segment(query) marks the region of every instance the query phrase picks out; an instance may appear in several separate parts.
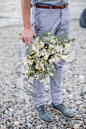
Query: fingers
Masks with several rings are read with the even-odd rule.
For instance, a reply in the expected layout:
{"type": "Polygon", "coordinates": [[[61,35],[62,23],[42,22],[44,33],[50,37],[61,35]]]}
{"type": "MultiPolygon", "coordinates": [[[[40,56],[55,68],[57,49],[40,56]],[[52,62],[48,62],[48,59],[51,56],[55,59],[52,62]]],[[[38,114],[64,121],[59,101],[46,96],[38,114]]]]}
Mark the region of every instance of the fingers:
{"type": "Polygon", "coordinates": [[[33,37],[36,38],[36,34],[34,33],[33,37]]]}
{"type": "Polygon", "coordinates": [[[29,39],[27,38],[25,38],[25,44],[28,45],[28,43],[29,39]]]}
{"type": "Polygon", "coordinates": [[[32,41],[32,37],[29,37],[28,46],[30,45],[32,41]]]}
{"type": "Polygon", "coordinates": [[[25,42],[25,40],[23,36],[22,38],[22,42],[25,42]]]}

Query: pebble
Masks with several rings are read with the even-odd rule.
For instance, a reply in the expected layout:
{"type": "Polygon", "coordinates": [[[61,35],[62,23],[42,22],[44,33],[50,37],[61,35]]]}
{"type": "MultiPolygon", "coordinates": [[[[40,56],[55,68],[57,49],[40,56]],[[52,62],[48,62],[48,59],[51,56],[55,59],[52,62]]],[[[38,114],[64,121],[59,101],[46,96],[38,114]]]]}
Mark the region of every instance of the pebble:
{"type": "Polygon", "coordinates": [[[70,94],[69,97],[70,101],[71,100],[73,99],[73,95],[70,94]]]}
{"type": "Polygon", "coordinates": [[[14,127],[19,125],[19,121],[15,121],[14,123],[14,127]]]}
{"type": "Polygon", "coordinates": [[[36,126],[36,129],[40,129],[42,126],[43,125],[40,125],[36,126]]]}
{"type": "Polygon", "coordinates": [[[73,128],[75,129],[79,129],[80,125],[81,124],[75,124],[73,128]]]}
{"type": "Polygon", "coordinates": [[[79,78],[80,82],[85,82],[85,76],[84,75],[80,75],[79,78]]]}
{"type": "Polygon", "coordinates": [[[9,117],[9,119],[8,117],[9,121],[14,121],[14,117],[9,117]]]}
{"type": "Polygon", "coordinates": [[[40,125],[41,125],[41,123],[38,119],[37,121],[37,124],[40,125]]]}
{"type": "Polygon", "coordinates": [[[2,126],[1,129],[7,129],[6,126],[2,126]]]}
{"type": "Polygon", "coordinates": [[[70,121],[72,122],[69,122],[69,127],[72,128],[74,127],[74,121],[70,121]]]}
{"type": "Polygon", "coordinates": [[[53,101],[50,101],[46,104],[49,106],[51,106],[52,102],[53,101]]]}
{"type": "Polygon", "coordinates": [[[3,113],[5,110],[5,108],[2,108],[0,112],[3,113]]]}
{"type": "Polygon", "coordinates": [[[32,128],[32,124],[31,123],[27,123],[28,128],[32,128]]]}

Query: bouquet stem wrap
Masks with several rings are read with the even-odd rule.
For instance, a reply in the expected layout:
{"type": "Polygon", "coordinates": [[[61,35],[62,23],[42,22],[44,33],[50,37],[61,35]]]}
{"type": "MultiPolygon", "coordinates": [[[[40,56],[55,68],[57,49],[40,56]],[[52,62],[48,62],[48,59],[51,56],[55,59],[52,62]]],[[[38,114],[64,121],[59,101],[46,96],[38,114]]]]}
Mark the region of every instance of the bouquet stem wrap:
{"type": "MultiPolygon", "coordinates": [[[[24,100],[28,103],[26,104],[29,104],[28,97],[27,93],[25,91],[24,93],[24,88],[25,82],[22,80],[24,80],[24,76],[25,75],[21,74],[20,82],[19,93],[19,98],[22,99],[26,99],[24,100]],[[22,90],[21,91],[21,89],[22,89],[22,90]]],[[[21,65],[21,73],[24,73],[25,70],[24,65],[24,60],[26,53],[26,48],[27,48],[25,43],[23,42],[21,42],[20,51],[20,55],[18,56],[21,56],[22,61],[23,65],[21,65]]]]}

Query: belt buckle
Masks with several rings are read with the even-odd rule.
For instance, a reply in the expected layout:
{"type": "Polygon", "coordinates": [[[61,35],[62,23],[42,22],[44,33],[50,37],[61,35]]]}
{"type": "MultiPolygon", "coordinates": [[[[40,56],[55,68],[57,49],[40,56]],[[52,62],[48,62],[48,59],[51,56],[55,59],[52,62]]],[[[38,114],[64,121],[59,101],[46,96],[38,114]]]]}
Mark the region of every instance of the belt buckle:
{"type": "Polygon", "coordinates": [[[62,4],[61,9],[63,9],[63,5],[62,4]]]}

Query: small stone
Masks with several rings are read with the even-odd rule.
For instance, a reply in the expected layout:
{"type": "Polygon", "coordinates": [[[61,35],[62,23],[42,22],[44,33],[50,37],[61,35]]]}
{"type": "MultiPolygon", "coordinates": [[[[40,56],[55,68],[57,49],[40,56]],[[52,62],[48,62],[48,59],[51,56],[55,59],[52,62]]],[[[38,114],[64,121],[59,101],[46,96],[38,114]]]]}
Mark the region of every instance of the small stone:
{"type": "Polygon", "coordinates": [[[84,125],[86,125],[86,121],[85,120],[84,125]]]}
{"type": "Polygon", "coordinates": [[[12,112],[13,112],[13,108],[9,108],[9,111],[12,112]]]}
{"type": "Polygon", "coordinates": [[[55,118],[58,123],[59,121],[59,116],[56,115],[56,118],[55,118]]]}
{"type": "Polygon", "coordinates": [[[3,113],[5,110],[5,108],[2,108],[0,112],[3,113]]]}
{"type": "Polygon", "coordinates": [[[28,128],[32,128],[32,124],[31,123],[27,123],[28,128]]]}
{"type": "Polygon", "coordinates": [[[6,77],[6,75],[3,76],[6,77]]]}
{"type": "Polygon", "coordinates": [[[14,117],[9,117],[9,119],[8,117],[9,121],[14,121],[14,117]]]}
{"type": "Polygon", "coordinates": [[[71,93],[69,96],[70,101],[71,100],[73,99],[73,95],[71,93]]]}
{"type": "Polygon", "coordinates": [[[61,116],[60,121],[62,125],[65,125],[66,123],[65,118],[64,120],[61,116]]]}
{"type": "Polygon", "coordinates": [[[80,82],[85,82],[85,76],[84,75],[80,75],[79,78],[80,82]]]}
{"type": "Polygon", "coordinates": [[[84,99],[86,99],[86,95],[84,95],[84,99]]]}
{"type": "Polygon", "coordinates": [[[46,104],[49,106],[51,106],[52,102],[53,101],[50,101],[46,104]]]}
{"type": "Polygon", "coordinates": [[[81,101],[77,101],[76,103],[77,105],[81,105],[83,103],[81,101]]]}
{"type": "Polygon", "coordinates": [[[1,129],[7,129],[6,126],[2,126],[1,129]]]}
{"type": "Polygon", "coordinates": [[[26,121],[25,120],[21,120],[19,123],[19,125],[23,125],[26,121]]]}
{"type": "Polygon", "coordinates": [[[69,127],[72,128],[74,127],[74,122],[72,121],[70,122],[69,123],[69,127]]]}
{"type": "Polygon", "coordinates": [[[76,120],[81,120],[81,115],[76,115],[76,120]]]}
{"type": "Polygon", "coordinates": [[[33,114],[34,117],[36,115],[34,111],[33,114]]]}
{"type": "Polygon", "coordinates": [[[27,110],[23,109],[23,113],[24,112],[27,110]]]}
{"type": "Polygon", "coordinates": [[[81,124],[75,124],[73,128],[75,129],[79,129],[80,125],[81,124]]]}
{"type": "Polygon", "coordinates": [[[40,125],[36,126],[36,129],[40,129],[42,126],[43,125],[40,125]]]}
{"type": "Polygon", "coordinates": [[[37,120],[37,125],[41,125],[41,121],[37,120]]]}
{"type": "Polygon", "coordinates": [[[31,115],[29,115],[28,114],[27,119],[31,119],[31,115]]]}
{"type": "Polygon", "coordinates": [[[82,125],[83,123],[83,121],[78,121],[80,122],[78,123],[82,125]]]}
{"type": "Polygon", "coordinates": [[[18,126],[19,125],[19,121],[15,121],[14,124],[14,126],[18,126]]]}
{"type": "Polygon", "coordinates": [[[56,125],[55,127],[54,125],[53,129],[57,129],[56,125]]]}

